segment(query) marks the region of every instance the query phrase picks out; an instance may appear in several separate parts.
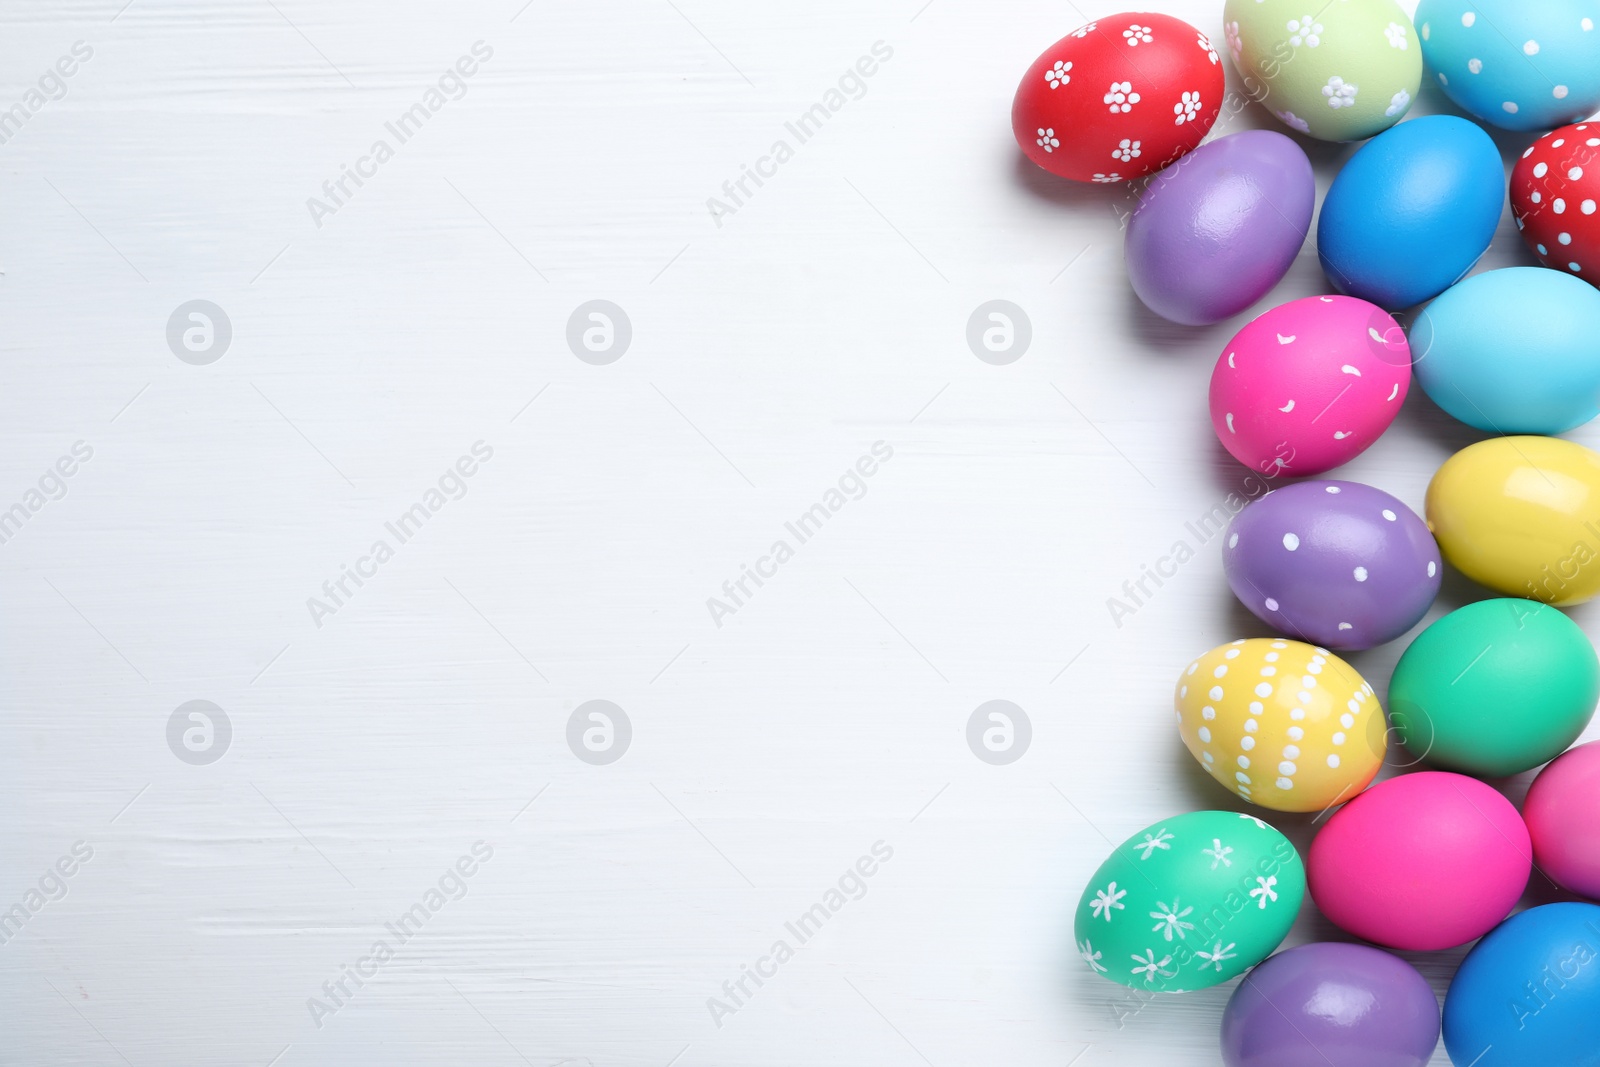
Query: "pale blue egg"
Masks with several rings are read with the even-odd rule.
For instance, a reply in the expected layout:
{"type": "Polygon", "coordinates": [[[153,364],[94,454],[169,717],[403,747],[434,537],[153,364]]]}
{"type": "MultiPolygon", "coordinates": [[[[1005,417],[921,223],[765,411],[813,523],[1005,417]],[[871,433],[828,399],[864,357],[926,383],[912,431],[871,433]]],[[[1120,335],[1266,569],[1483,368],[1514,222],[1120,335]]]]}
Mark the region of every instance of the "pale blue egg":
{"type": "Polygon", "coordinates": [[[1457,105],[1486,123],[1511,130],[1546,130],[1587,117],[1600,107],[1600,0],[1421,0],[1414,19],[1430,75],[1457,105]]]}
{"type": "Polygon", "coordinates": [[[1416,378],[1430,398],[1452,416],[1479,429],[1495,433],[1555,435],[1589,422],[1600,410],[1600,291],[1568,273],[1537,267],[1514,267],[1477,274],[1449,289],[1424,309],[1410,335],[1416,378]]]}

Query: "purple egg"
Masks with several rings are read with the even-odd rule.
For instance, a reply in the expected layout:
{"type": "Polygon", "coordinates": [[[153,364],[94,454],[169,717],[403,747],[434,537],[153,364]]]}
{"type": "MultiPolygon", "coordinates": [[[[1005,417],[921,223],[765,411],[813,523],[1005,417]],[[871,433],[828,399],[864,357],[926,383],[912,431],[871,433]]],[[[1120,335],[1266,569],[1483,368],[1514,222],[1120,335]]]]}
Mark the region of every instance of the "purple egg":
{"type": "Polygon", "coordinates": [[[1347,481],[1312,480],[1279,487],[1244,508],[1230,523],[1224,549],[1224,569],[1233,592],[1258,618],[1283,633],[1333,650],[1365,650],[1399,637],[1420,621],[1437,595],[1443,576],[1438,545],[1423,520],[1397,498],[1370,486],[1347,481]]]}
{"type": "Polygon", "coordinates": [[[1422,1067],[1430,1060],[1440,1037],[1440,1009],[1431,987],[1418,971],[1402,959],[1367,945],[1313,942],[1274,955],[1249,972],[1231,996],[1223,1016],[1221,1034],[1222,1056],[1227,1067],[1422,1067]]]}
{"type": "Polygon", "coordinates": [[[1302,149],[1291,139],[1273,131],[1251,130],[1217,138],[1188,154],[1152,178],[1127,226],[1125,256],[1130,281],[1139,298],[1158,315],[1181,324],[1200,325],[1221,321],[1247,309],[1269,291],[1289,270],[1309,231],[1316,196],[1312,166],[1302,149]]]}

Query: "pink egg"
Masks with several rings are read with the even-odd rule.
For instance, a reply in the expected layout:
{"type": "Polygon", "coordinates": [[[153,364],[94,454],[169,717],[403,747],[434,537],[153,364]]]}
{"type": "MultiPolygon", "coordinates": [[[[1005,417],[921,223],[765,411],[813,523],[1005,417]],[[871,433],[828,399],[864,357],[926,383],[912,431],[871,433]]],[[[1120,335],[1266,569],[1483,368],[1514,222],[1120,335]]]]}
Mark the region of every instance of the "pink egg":
{"type": "Polygon", "coordinates": [[[1539,868],[1561,886],[1588,897],[1600,899],[1600,740],[1572,748],[1544,767],[1527,794],[1523,812],[1539,868]]]}
{"type": "Polygon", "coordinates": [[[1353,934],[1382,945],[1405,950],[1439,950],[1456,946],[1486,934],[1509,914],[1525,888],[1533,864],[1529,832],[1514,806],[1493,788],[1473,778],[1446,772],[1420,772],[1393,778],[1367,790],[1334,814],[1313,841],[1308,861],[1308,883],[1315,903],[1331,921],[1353,934]]]}
{"type": "Polygon", "coordinates": [[[1242,463],[1270,477],[1297,477],[1323,473],[1352,459],[1376,441],[1398,413],[1410,384],[1411,352],[1402,328],[1386,311],[1366,301],[1344,296],[1315,296],[1283,304],[1250,321],[1230,341],[1217,362],[1210,385],[1210,411],[1215,432],[1228,451],[1242,463]]]}

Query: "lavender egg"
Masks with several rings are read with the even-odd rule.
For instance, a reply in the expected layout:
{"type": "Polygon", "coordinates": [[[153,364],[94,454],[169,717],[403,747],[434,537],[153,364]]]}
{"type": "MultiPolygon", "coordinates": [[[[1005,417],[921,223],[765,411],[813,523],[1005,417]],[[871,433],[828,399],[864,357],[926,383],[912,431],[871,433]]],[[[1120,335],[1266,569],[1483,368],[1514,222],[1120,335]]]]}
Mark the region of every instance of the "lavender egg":
{"type": "Polygon", "coordinates": [[[1274,287],[1292,265],[1308,234],[1315,200],[1314,172],[1304,151],[1291,139],[1273,131],[1253,130],[1220,137],[1198,148],[1152,178],[1128,224],[1125,239],[1125,256],[1130,281],[1139,298],[1155,313],[1175,322],[1194,326],[1219,322],[1247,309],[1274,287]]]}
{"type": "Polygon", "coordinates": [[[1231,588],[1240,601],[1261,620],[1282,633],[1331,649],[1345,651],[1371,648],[1401,636],[1422,619],[1438,593],[1442,579],[1441,551],[1423,520],[1397,498],[1370,486],[1347,481],[1311,480],[1279,487],[1246,507],[1230,522],[1224,548],[1224,567],[1231,588]]]}

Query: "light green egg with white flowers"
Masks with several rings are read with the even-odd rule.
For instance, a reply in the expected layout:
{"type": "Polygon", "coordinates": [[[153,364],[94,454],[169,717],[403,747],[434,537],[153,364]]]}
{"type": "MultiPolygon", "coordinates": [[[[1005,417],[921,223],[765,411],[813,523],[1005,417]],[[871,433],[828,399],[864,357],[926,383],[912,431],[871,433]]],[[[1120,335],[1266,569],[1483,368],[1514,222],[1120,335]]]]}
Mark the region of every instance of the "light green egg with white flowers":
{"type": "Polygon", "coordinates": [[[1340,142],[1373,137],[1402,119],[1419,90],[1423,64],[1421,46],[1411,19],[1394,0],[1227,0],[1224,10],[1225,37],[1232,60],[1241,77],[1244,95],[1264,106],[1288,127],[1322,140],[1340,142]]]}

